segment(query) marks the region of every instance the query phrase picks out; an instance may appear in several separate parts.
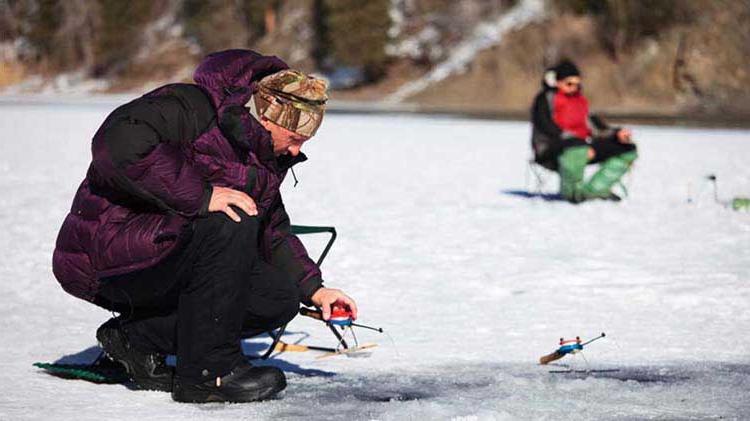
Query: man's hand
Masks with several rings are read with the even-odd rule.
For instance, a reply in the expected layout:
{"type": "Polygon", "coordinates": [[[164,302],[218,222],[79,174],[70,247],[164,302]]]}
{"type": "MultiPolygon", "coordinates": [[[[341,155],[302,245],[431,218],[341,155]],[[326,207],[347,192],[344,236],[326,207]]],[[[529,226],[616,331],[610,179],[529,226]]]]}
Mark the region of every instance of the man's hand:
{"type": "Polygon", "coordinates": [[[324,320],[329,320],[331,313],[331,307],[335,306],[347,308],[352,312],[352,318],[356,320],[357,316],[357,306],[353,299],[348,296],[340,290],[328,288],[320,288],[312,295],[311,300],[315,305],[321,308],[322,314],[324,320]]]}
{"type": "Polygon", "coordinates": [[[248,216],[254,216],[258,214],[256,205],[252,198],[243,192],[223,187],[214,186],[208,208],[209,212],[223,212],[236,222],[240,222],[241,218],[230,206],[235,206],[243,210],[248,216]]]}
{"type": "Polygon", "coordinates": [[[617,131],[617,138],[620,143],[631,143],[632,139],[632,131],[624,128],[617,131]]]}

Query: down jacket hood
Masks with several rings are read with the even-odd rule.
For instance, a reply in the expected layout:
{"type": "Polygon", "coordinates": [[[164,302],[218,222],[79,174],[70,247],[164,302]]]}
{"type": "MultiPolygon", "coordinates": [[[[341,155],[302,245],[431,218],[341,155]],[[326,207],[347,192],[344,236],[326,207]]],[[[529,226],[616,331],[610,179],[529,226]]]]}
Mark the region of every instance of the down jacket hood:
{"type": "Polygon", "coordinates": [[[289,68],[282,60],[274,56],[265,56],[250,50],[235,49],[218,52],[208,55],[195,70],[194,81],[209,95],[216,110],[218,124],[222,132],[241,156],[247,151],[252,150],[259,154],[261,160],[270,162],[274,158],[269,134],[255,118],[248,113],[244,106],[257,90],[257,82],[266,76],[289,68]]]}

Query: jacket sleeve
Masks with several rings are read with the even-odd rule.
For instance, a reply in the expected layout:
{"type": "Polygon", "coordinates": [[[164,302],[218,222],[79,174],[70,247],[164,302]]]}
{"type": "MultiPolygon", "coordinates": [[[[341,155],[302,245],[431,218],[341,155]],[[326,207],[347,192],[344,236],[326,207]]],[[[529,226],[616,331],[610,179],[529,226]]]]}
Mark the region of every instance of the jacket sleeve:
{"type": "Polygon", "coordinates": [[[94,178],[97,184],[105,187],[104,191],[110,192],[118,200],[129,206],[145,206],[167,212],[173,212],[186,217],[193,217],[207,212],[212,189],[187,159],[182,143],[191,140],[195,131],[185,127],[187,119],[186,112],[179,103],[167,97],[159,98],[142,97],[122,107],[114,112],[95,136],[92,147],[94,178]]]}
{"type": "Polygon", "coordinates": [[[301,295],[301,301],[307,305],[312,305],[311,297],[317,290],[323,286],[323,282],[320,269],[310,258],[304,246],[297,236],[292,234],[290,220],[283,204],[280,200],[278,204],[271,212],[270,221],[272,235],[271,250],[271,264],[283,270],[293,279],[297,282],[301,295]]]}
{"type": "Polygon", "coordinates": [[[592,114],[588,118],[588,122],[589,126],[592,130],[593,135],[596,137],[610,137],[615,136],[620,129],[619,127],[610,126],[607,122],[597,115],[592,114]]]}

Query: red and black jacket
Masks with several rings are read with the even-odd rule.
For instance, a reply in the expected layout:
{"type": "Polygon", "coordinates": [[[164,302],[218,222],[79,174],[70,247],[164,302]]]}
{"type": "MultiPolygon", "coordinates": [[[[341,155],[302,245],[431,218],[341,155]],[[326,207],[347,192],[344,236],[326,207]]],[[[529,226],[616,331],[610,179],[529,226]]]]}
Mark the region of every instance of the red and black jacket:
{"type": "Polygon", "coordinates": [[[553,170],[557,170],[557,158],[565,147],[584,144],[589,141],[591,137],[605,137],[612,136],[616,130],[597,117],[589,114],[588,103],[585,97],[580,91],[573,95],[564,95],[554,87],[554,75],[547,74],[542,84],[543,88],[536,96],[531,109],[532,137],[531,141],[534,154],[534,161],[547,168],[553,170]]]}

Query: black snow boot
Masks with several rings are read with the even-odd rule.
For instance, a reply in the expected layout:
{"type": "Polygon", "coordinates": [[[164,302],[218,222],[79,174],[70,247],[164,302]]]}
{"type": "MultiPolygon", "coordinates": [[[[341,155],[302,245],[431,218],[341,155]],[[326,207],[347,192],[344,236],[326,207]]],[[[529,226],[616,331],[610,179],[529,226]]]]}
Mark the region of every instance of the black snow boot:
{"type": "Polygon", "coordinates": [[[99,327],[96,333],[97,340],[108,357],[124,366],[130,379],[134,382],[139,389],[163,391],[168,392],[172,391],[172,385],[174,374],[174,369],[166,365],[166,356],[159,353],[151,353],[138,350],[133,347],[128,340],[125,331],[117,318],[112,318],[99,327]]]}
{"type": "Polygon", "coordinates": [[[286,387],[286,379],[284,373],[278,368],[266,366],[262,367],[254,367],[248,361],[243,361],[228,374],[208,380],[202,383],[197,383],[175,376],[174,385],[172,392],[172,399],[179,402],[199,403],[218,402],[251,402],[265,400],[271,398],[286,387]]]}

